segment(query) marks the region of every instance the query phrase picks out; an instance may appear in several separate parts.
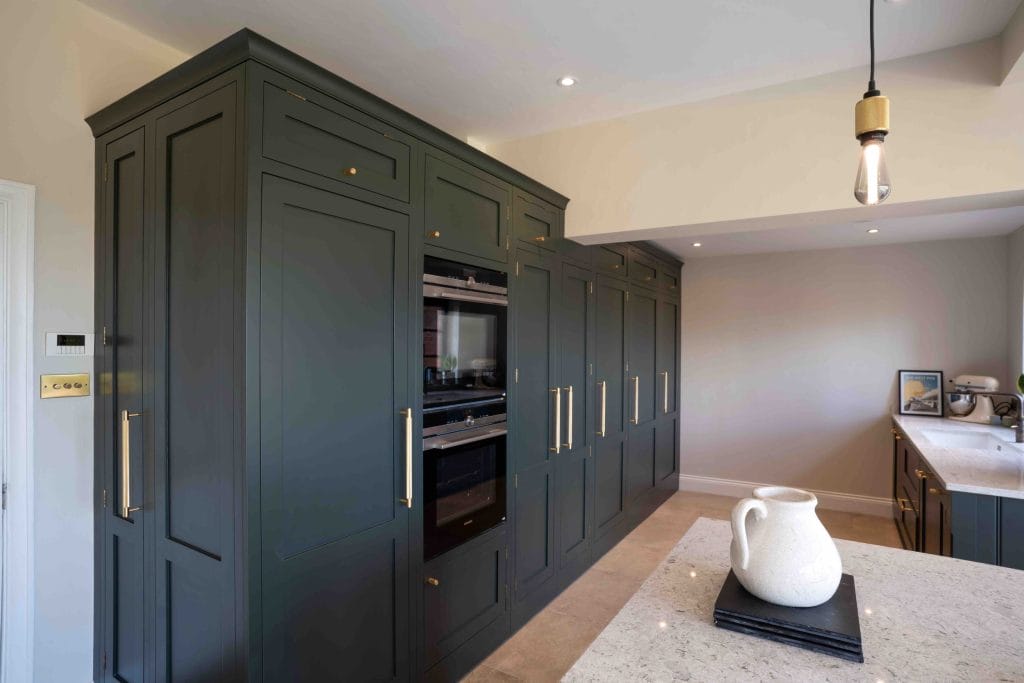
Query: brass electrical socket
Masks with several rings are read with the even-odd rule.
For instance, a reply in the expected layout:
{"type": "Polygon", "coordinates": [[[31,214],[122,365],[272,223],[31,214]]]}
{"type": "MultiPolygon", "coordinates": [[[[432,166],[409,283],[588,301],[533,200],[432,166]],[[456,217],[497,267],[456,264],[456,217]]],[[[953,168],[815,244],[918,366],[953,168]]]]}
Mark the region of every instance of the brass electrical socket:
{"type": "Polygon", "coordinates": [[[86,396],[90,396],[90,376],[87,372],[83,374],[55,374],[41,375],[40,382],[40,395],[41,399],[86,396]]]}

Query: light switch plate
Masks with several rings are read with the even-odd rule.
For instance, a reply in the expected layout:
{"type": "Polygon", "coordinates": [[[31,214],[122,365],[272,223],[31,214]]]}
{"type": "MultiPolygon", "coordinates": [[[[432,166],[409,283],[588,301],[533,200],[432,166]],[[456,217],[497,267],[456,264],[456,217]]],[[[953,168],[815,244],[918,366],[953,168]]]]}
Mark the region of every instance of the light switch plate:
{"type": "Polygon", "coordinates": [[[87,372],[82,374],[53,374],[41,375],[40,394],[41,399],[86,396],[90,396],[90,376],[87,372]]]}

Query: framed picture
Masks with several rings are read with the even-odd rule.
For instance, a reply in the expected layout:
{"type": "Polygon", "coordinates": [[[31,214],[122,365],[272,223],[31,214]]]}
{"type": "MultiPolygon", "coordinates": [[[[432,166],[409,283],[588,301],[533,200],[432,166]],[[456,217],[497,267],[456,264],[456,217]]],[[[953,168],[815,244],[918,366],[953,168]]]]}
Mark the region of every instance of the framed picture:
{"type": "Polygon", "coordinates": [[[898,374],[899,396],[900,403],[898,412],[902,415],[911,415],[943,417],[943,371],[905,370],[900,370],[898,374]]]}

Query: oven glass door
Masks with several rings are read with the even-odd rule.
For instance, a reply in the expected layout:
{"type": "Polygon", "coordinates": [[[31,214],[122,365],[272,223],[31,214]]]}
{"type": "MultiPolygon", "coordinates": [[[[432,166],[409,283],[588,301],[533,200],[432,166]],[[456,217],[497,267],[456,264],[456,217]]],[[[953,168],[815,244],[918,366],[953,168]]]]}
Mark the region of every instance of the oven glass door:
{"type": "Polygon", "coordinates": [[[424,452],[425,505],[424,510],[424,542],[425,559],[431,559],[504,521],[506,514],[505,482],[506,462],[506,437],[503,435],[444,449],[431,449],[424,452]]]}
{"type": "Polygon", "coordinates": [[[424,407],[479,400],[503,395],[505,388],[505,356],[507,306],[494,304],[426,296],[424,300],[424,407]]]}

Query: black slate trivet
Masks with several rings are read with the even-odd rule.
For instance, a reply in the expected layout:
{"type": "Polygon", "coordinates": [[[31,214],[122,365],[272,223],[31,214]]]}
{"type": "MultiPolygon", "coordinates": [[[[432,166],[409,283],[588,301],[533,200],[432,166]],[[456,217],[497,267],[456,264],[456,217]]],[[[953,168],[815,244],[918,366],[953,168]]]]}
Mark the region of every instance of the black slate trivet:
{"type": "Polygon", "coordinates": [[[785,607],[766,602],[752,595],[743,588],[731,570],[715,604],[714,615],[716,625],[725,629],[748,634],[857,662],[863,662],[863,656],[854,578],[844,573],[835,595],[823,605],[810,608],[785,607]]]}

